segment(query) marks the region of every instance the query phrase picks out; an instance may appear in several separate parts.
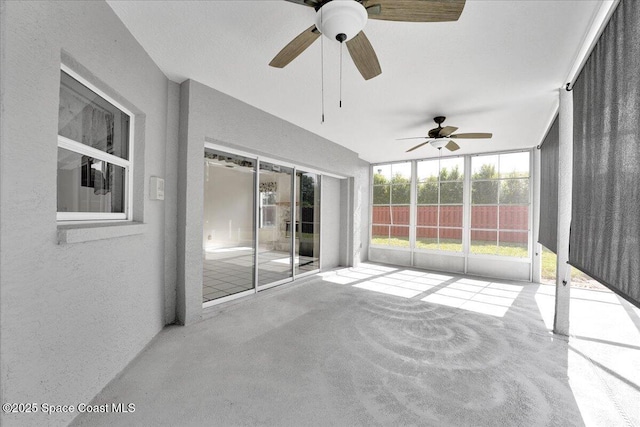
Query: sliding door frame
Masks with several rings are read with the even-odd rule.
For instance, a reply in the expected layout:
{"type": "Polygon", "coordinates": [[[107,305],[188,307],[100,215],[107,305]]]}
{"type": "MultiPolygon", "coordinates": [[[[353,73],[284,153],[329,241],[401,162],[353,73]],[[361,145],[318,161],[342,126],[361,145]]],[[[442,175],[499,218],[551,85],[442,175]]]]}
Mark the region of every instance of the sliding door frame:
{"type": "Polygon", "coordinates": [[[319,240],[318,268],[304,273],[296,273],[295,262],[296,217],[297,211],[295,203],[297,196],[297,187],[296,178],[298,170],[318,175],[320,182],[319,188],[320,194],[320,208],[319,213],[320,217],[319,224],[322,231],[322,217],[321,213],[324,181],[322,177],[326,176],[344,180],[346,177],[325,172],[306,166],[300,166],[283,160],[272,158],[210,142],[205,140],[203,150],[213,150],[224,153],[246,157],[256,161],[256,172],[254,178],[254,231],[255,235],[253,264],[254,268],[253,281],[253,289],[227,296],[203,303],[203,309],[225,302],[250,295],[273,287],[292,282],[296,279],[321,272],[320,256],[322,245],[322,233],[320,233],[319,240]],[[291,213],[292,223],[290,236],[291,242],[291,247],[290,251],[292,276],[278,281],[260,286],[258,266],[259,260],[259,221],[260,197],[259,186],[261,161],[271,163],[292,169],[291,213]]]}

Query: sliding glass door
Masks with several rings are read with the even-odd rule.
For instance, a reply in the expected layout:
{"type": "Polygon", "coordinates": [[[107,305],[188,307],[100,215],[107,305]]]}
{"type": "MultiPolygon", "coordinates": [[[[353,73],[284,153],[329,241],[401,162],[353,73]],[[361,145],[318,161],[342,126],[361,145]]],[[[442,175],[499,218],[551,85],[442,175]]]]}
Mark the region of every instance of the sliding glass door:
{"type": "Polygon", "coordinates": [[[203,226],[203,303],[208,303],[215,300],[267,288],[294,280],[296,276],[318,271],[320,267],[320,175],[276,163],[206,148],[205,153],[204,211],[203,226]]]}
{"type": "Polygon", "coordinates": [[[258,286],[269,286],[291,280],[293,276],[292,265],[292,220],[293,212],[291,208],[293,199],[293,169],[266,162],[260,162],[259,187],[259,215],[258,234],[259,238],[258,251],[258,286]]]}
{"type": "Polygon", "coordinates": [[[254,186],[255,188],[256,160],[244,157],[206,150],[204,164],[203,261],[203,303],[208,301],[254,289],[255,239],[254,217],[255,207],[254,186]]]}
{"type": "Polygon", "coordinates": [[[296,219],[295,266],[295,274],[298,275],[317,270],[320,268],[319,260],[320,248],[320,175],[312,173],[296,171],[296,219]]]}

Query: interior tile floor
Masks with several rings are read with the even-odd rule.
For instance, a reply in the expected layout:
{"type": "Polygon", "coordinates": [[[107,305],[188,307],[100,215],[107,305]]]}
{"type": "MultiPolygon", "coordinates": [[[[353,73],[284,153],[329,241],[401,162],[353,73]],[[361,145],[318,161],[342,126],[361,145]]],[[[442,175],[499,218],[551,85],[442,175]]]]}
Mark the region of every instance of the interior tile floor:
{"type": "Polygon", "coordinates": [[[571,311],[572,337],[561,337],[550,333],[553,318],[554,286],[503,281],[368,263],[357,268],[343,269],[317,275],[208,309],[204,320],[188,327],[166,327],[133,362],[92,401],[95,405],[115,402],[136,403],[136,412],[127,414],[83,413],[73,423],[78,426],[202,426],[294,425],[298,426],[409,425],[432,426],[632,426],[640,424],[640,311],[610,292],[572,289],[571,311]]]}
{"type": "MultiPolygon", "coordinates": [[[[249,247],[230,247],[207,250],[205,253],[203,264],[203,303],[226,296],[253,289],[254,272],[253,267],[253,249],[249,247]]],[[[259,255],[259,285],[265,285],[291,277],[290,253],[284,251],[260,250],[259,255]]],[[[297,275],[319,269],[319,262],[318,258],[303,256],[297,256],[295,260],[297,275]]]]}

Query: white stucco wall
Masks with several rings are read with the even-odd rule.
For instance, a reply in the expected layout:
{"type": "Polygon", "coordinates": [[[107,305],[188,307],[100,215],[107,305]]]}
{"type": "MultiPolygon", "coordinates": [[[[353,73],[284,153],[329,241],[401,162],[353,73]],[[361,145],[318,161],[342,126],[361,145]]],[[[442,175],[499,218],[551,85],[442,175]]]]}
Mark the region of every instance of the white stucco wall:
{"type": "MultiPolygon", "coordinates": [[[[170,83],[105,2],[53,1],[49,2],[3,1],[0,22],[2,46],[1,73],[2,110],[0,170],[0,204],[1,226],[0,259],[1,343],[1,402],[34,402],[66,405],[89,401],[134,358],[175,313],[175,259],[175,252],[165,257],[165,248],[175,248],[175,204],[176,176],[178,85],[170,83]],[[132,110],[136,118],[135,140],[134,218],[146,225],[135,228],[136,234],[72,244],[58,244],[56,214],[57,136],[61,60],[132,110]],[[150,201],[147,196],[149,176],[167,177],[167,201],[150,201]]],[[[66,425],[76,414],[45,415],[41,413],[26,415],[0,414],[0,425],[66,425]]]]}

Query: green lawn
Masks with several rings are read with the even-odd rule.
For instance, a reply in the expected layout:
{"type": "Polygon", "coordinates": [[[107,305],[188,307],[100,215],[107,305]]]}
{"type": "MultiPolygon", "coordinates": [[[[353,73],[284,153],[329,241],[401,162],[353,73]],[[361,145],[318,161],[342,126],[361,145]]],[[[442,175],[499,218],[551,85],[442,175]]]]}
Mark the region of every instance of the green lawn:
{"type": "MultiPolygon", "coordinates": [[[[542,278],[543,280],[555,282],[556,276],[556,254],[543,247],[542,254],[542,278]]],[[[589,282],[594,281],[589,276],[578,270],[576,268],[572,267],[571,277],[572,281],[583,282],[589,282]]]]}
{"type": "MultiPolygon", "coordinates": [[[[496,247],[496,245],[480,241],[473,241],[471,249],[472,254],[485,254],[506,256],[515,257],[527,257],[528,253],[527,248],[517,244],[503,243],[500,247],[496,247]]],[[[418,238],[416,241],[416,248],[457,252],[462,252],[462,244],[459,240],[451,239],[441,239],[439,247],[435,238],[418,238]]],[[[374,245],[409,248],[409,239],[395,237],[389,238],[385,236],[373,236],[371,243],[374,245]]]]}

